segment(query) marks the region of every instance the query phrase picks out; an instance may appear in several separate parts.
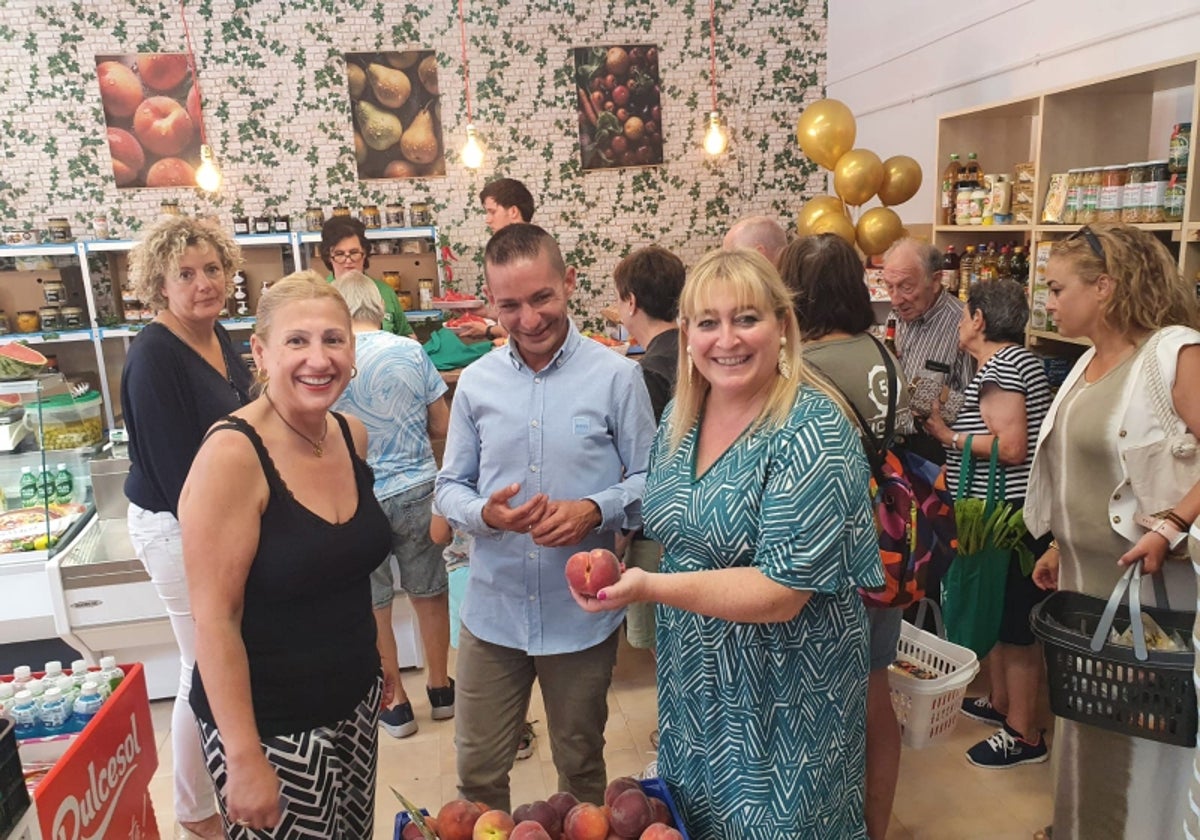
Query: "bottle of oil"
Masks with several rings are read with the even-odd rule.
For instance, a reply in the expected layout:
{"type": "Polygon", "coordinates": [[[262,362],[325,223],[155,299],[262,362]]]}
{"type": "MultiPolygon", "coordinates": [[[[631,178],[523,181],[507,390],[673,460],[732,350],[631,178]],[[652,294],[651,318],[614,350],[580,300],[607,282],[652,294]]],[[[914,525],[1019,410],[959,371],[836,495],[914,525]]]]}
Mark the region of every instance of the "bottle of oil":
{"type": "Polygon", "coordinates": [[[960,180],[971,184],[973,188],[982,188],[984,185],[984,172],[975,152],[969,152],[967,162],[963,167],[960,180]]]}
{"type": "Polygon", "coordinates": [[[941,215],[938,223],[944,225],[955,225],[956,205],[956,196],[962,169],[958,154],[951,154],[949,164],[945,170],[941,184],[941,215]]]}
{"type": "Polygon", "coordinates": [[[897,325],[897,320],[895,315],[889,315],[886,322],[884,344],[891,353],[898,359],[900,356],[895,340],[897,325]]]}
{"type": "Polygon", "coordinates": [[[958,295],[959,299],[965,302],[975,275],[976,267],[976,247],[968,244],[959,264],[959,274],[958,295]]]}

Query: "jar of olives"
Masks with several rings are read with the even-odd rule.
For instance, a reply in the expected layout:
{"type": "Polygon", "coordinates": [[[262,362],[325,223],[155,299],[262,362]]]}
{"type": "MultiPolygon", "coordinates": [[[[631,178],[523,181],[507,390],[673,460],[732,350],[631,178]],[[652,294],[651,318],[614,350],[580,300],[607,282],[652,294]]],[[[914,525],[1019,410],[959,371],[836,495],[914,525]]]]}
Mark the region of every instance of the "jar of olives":
{"type": "Polygon", "coordinates": [[[23,310],[18,312],[16,320],[16,326],[17,332],[26,334],[38,332],[41,324],[38,312],[33,310],[23,310]]]}

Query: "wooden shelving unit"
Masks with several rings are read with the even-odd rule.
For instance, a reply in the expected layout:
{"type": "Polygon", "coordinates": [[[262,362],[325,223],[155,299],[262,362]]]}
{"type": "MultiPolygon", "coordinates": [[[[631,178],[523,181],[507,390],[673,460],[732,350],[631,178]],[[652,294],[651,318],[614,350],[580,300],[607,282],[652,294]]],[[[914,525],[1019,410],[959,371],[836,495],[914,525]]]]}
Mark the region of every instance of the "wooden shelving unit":
{"type": "MultiPolygon", "coordinates": [[[[1077,225],[1040,224],[1050,176],[1072,168],[1111,165],[1166,158],[1172,124],[1190,122],[1200,131],[1200,58],[1197,54],[1004,102],[947,114],[938,119],[936,160],[942,165],[956,152],[965,160],[968,152],[976,152],[985,173],[1014,173],[1015,164],[1032,161],[1036,167],[1032,225],[963,226],[934,225],[932,242],[942,248],[952,244],[961,252],[966,245],[990,240],[1027,244],[1032,261],[1040,242],[1056,240],[1077,230],[1077,225]]],[[[1136,225],[1157,235],[1177,257],[1183,277],[1200,279],[1200,189],[1196,189],[1196,153],[1189,158],[1184,218],[1177,222],[1136,225]]],[[[1052,331],[1030,329],[1027,344],[1041,352],[1072,355],[1087,343],[1063,337],[1052,331]]],[[[940,220],[940,195],[933,216],[940,220]]]]}

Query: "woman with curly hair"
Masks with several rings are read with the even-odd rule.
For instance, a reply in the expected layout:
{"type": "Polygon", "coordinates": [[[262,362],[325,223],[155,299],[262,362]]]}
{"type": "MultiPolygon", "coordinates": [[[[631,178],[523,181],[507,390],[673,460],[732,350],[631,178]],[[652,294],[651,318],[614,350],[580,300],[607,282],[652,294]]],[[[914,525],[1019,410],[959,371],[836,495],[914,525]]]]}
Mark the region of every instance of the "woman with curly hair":
{"type": "Polygon", "coordinates": [[[205,433],[215,420],[248,403],[252,377],[217,320],[231,289],[231,278],[242,261],[240,249],[230,236],[216,226],[187,217],[167,217],[152,228],[130,254],[130,278],[138,298],[157,312],[155,319],[142,330],[130,346],[121,380],[121,403],[129,436],[130,470],[124,487],[129,503],[127,522],[132,545],[148,572],[168,614],[181,656],[180,681],[173,712],[171,729],[174,764],[174,809],[182,837],[220,838],[224,836],[211,781],[204,763],[197,727],[188,701],[194,661],[194,627],[184,575],[178,509],[180,492],[205,433]]]}

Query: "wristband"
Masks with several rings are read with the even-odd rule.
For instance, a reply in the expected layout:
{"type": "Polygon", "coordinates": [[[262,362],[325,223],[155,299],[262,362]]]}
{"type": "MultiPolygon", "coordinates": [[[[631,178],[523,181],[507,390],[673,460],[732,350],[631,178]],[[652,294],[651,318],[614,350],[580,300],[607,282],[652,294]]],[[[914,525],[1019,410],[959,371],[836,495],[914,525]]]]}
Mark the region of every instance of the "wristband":
{"type": "Polygon", "coordinates": [[[1136,513],[1134,519],[1135,523],[1164,538],[1170,550],[1175,550],[1186,539],[1187,533],[1178,528],[1170,519],[1160,518],[1140,513],[1136,513]]]}
{"type": "Polygon", "coordinates": [[[485,327],[485,338],[489,340],[493,340],[493,325],[490,324],[485,327]]]}
{"type": "Polygon", "coordinates": [[[952,438],[952,448],[959,449],[959,441],[960,433],[955,432],[952,438]]]}

